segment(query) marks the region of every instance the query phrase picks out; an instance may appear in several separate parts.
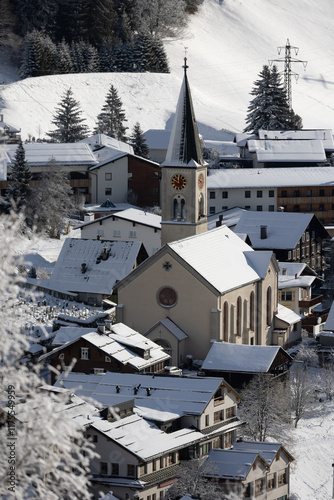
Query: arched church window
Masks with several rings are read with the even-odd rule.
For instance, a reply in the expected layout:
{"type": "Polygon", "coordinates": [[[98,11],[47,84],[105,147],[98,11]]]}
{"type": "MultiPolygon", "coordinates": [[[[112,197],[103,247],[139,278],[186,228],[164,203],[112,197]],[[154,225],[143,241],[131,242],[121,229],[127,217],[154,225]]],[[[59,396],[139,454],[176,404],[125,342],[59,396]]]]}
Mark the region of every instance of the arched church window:
{"type": "Polygon", "coordinates": [[[173,219],[176,220],[178,219],[179,213],[178,201],[177,198],[174,198],[173,203],[173,219]]]}
{"type": "Polygon", "coordinates": [[[267,295],[266,314],[266,322],[269,327],[271,324],[271,319],[272,313],[271,315],[272,307],[272,290],[270,286],[269,286],[267,290],[267,295]]]}
{"type": "Polygon", "coordinates": [[[185,220],[186,216],[185,205],[185,199],[181,199],[181,219],[184,220],[185,220]]]}
{"type": "Polygon", "coordinates": [[[240,296],[239,296],[237,300],[237,335],[240,336],[241,336],[242,315],[242,300],[240,296]]]}
{"type": "Polygon", "coordinates": [[[249,326],[250,330],[254,331],[254,292],[252,291],[250,295],[250,322],[249,326]]]}
{"type": "Polygon", "coordinates": [[[201,218],[204,214],[204,199],[202,193],[200,193],[199,198],[199,209],[198,218],[201,218]]]}
{"type": "Polygon", "coordinates": [[[228,342],[228,304],[225,300],[223,310],[224,315],[223,320],[223,338],[225,342],[228,342]]]}

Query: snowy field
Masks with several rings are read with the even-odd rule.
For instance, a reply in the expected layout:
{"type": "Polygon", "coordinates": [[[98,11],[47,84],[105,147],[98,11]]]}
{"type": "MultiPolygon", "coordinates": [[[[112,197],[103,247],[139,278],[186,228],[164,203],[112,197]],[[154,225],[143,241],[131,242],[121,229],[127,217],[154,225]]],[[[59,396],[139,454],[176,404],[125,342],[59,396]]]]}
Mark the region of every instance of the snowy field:
{"type": "MultiPolygon", "coordinates": [[[[183,74],[182,66],[186,46],[189,68],[188,73],[200,133],[207,139],[222,139],[221,129],[225,128],[235,132],[243,131],[253,85],[264,64],[271,60],[284,58],[284,47],[288,38],[292,47],[299,47],[298,55],[292,48],[291,58],[307,62],[306,71],[302,63],[291,63],[291,70],[299,76],[297,83],[292,77],[292,102],[295,112],[303,118],[304,128],[334,128],[334,25],[328,21],[334,14],[334,4],[332,0],[303,0],[302,9],[300,3],[293,0],[205,0],[197,16],[191,16],[188,29],[176,39],[165,41],[165,47],[169,58],[171,74],[130,74],[114,73],[78,74],[25,79],[12,83],[17,77],[6,64],[0,62],[0,105],[6,121],[21,128],[23,139],[44,137],[52,127],[51,121],[55,108],[66,90],[71,87],[75,98],[80,104],[89,126],[92,130],[111,84],[115,86],[123,103],[130,131],[135,123],[139,122],[143,131],[150,129],[170,129],[183,74]],[[278,56],[277,47],[283,48],[278,56]]],[[[276,64],[281,72],[285,68],[282,60],[276,64]]]]}

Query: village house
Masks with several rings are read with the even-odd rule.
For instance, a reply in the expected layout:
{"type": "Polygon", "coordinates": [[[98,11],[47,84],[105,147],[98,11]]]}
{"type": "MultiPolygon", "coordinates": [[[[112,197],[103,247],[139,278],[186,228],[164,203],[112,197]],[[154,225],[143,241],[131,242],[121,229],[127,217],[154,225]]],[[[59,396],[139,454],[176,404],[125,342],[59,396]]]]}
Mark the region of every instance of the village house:
{"type": "Polygon", "coordinates": [[[330,240],[330,235],[319,221],[315,215],[311,214],[276,212],[261,212],[243,211],[239,220],[234,228],[235,233],[248,236],[251,247],[256,250],[273,250],[277,260],[283,262],[297,262],[304,263],[321,274],[326,265],[323,247],[324,242],[330,240]]]}
{"type": "Polygon", "coordinates": [[[27,283],[58,297],[74,300],[92,305],[102,305],[103,300],[111,297],[115,284],[128,274],[140,263],[148,257],[147,253],[139,241],[117,241],[85,240],[77,238],[66,238],[51,275],[49,279],[39,279],[27,278],[27,283]]]}
{"type": "Polygon", "coordinates": [[[288,500],[290,493],[290,465],[294,459],[288,451],[279,443],[255,442],[238,440],[233,443],[232,449],[228,450],[211,450],[206,461],[203,474],[206,478],[215,480],[228,493],[236,493],[239,499],[250,499],[255,498],[261,500],[288,500]]]}
{"type": "Polygon", "coordinates": [[[78,226],[81,231],[81,238],[86,239],[93,239],[97,238],[101,240],[127,240],[129,239],[142,242],[148,256],[153,255],[161,246],[161,216],[142,210],[134,208],[130,208],[96,219],[90,220],[78,226]]]}
{"type": "Polygon", "coordinates": [[[334,207],[332,201],[334,190],[333,167],[313,167],[270,168],[258,169],[246,168],[210,170],[207,182],[208,188],[208,213],[212,214],[235,207],[256,211],[280,211],[313,213],[323,225],[331,225],[334,220],[334,207]]]}
{"type": "Polygon", "coordinates": [[[147,498],[151,495],[157,499],[164,498],[165,491],[177,480],[179,460],[187,460],[207,455],[212,448],[229,448],[237,437],[237,433],[243,424],[237,416],[237,406],[241,398],[230,385],[218,378],[185,377],[115,373],[108,372],[103,375],[88,375],[71,372],[57,381],[56,386],[74,390],[81,398],[92,398],[109,410],[105,415],[106,420],[94,422],[87,433],[96,445],[96,451],[101,454],[101,459],[96,459],[91,463],[92,480],[96,491],[112,489],[113,493],[121,498],[147,498]],[[115,416],[114,407],[119,407],[121,420],[115,416]]]}
{"type": "Polygon", "coordinates": [[[21,130],[15,127],[4,120],[4,115],[0,113],[0,138],[7,144],[18,144],[21,138],[20,134],[21,130]]]}
{"type": "MultiPolygon", "coordinates": [[[[149,373],[162,373],[170,357],[160,346],[123,324],[110,325],[110,330],[104,325],[99,326],[96,331],[91,330],[87,333],[81,334],[82,329],[78,328],[79,337],[68,341],[40,357],[39,361],[47,362],[60,373],[68,367],[73,365],[72,371],[76,372],[97,374],[112,371],[134,373],[138,372],[149,373]]],[[[57,378],[55,370],[51,370],[51,383],[55,382],[57,378]]],[[[71,330],[71,335],[75,336],[75,331],[71,330]]]]}
{"type": "Polygon", "coordinates": [[[237,389],[242,389],[256,374],[264,374],[270,377],[283,377],[288,374],[292,359],[288,353],[281,347],[277,346],[260,346],[237,344],[233,344],[222,342],[214,342],[200,369],[200,374],[207,376],[223,377],[230,384],[237,389]]]}

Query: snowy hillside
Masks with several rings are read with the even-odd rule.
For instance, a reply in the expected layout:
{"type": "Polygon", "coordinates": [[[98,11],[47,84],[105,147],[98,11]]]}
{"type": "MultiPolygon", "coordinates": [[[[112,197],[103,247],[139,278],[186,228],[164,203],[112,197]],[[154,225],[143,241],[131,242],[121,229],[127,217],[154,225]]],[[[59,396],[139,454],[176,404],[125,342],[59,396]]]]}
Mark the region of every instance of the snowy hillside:
{"type": "MultiPolygon", "coordinates": [[[[0,105],[6,121],[21,128],[23,140],[30,136],[42,137],[52,128],[51,121],[54,110],[65,90],[71,87],[75,97],[80,103],[88,124],[92,129],[111,83],[117,88],[125,109],[130,130],[137,120],[144,131],[150,128],[170,128],[183,74],[182,65],[186,46],[189,66],[188,72],[200,131],[207,139],[221,138],[218,132],[223,128],[240,132],[244,127],[251,90],[260,70],[270,60],[284,57],[284,48],[279,56],[276,47],[284,47],[288,38],[292,46],[300,47],[297,56],[292,49],[291,58],[308,61],[305,72],[302,63],[291,64],[292,71],[299,74],[298,84],[292,79],[292,98],[294,111],[302,117],[304,128],[334,128],[334,27],[328,20],[334,16],[334,3],[330,0],[322,0],[320,9],[317,0],[304,0],[302,10],[299,2],[292,0],[210,0],[205,0],[198,14],[191,17],[187,31],[179,39],[167,41],[165,45],[170,62],[171,74],[110,74],[105,73],[78,75],[53,76],[23,80],[10,84],[0,85],[0,105]]],[[[0,80],[10,81],[10,72],[0,63],[0,80]]],[[[279,62],[279,70],[283,70],[283,62],[279,62]]]]}

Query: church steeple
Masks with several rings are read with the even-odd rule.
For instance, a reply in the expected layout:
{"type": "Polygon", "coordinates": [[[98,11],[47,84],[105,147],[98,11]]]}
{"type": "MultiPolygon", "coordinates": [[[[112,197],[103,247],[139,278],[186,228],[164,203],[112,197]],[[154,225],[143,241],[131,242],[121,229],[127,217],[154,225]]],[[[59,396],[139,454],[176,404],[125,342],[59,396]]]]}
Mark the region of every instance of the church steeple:
{"type": "Polygon", "coordinates": [[[191,95],[187,74],[187,59],[184,58],[184,77],[178,101],[173,125],[166,157],[161,170],[161,199],[162,219],[161,223],[162,233],[162,244],[174,241],[207,231],[207,219],[206,215],[207,203],[207,163],[204,163],[200,142],[191,95]]]}
{"type": "Polygon", "coordinates": [[[192,167],[196,165],[202,165],[204,164],[197,126],[187,74],[187,59],[185,56],[183,65],[184,71],[184,78],[180,93],[171,134],[165,161],[162,165],[176,165],[183,166],[188,165],[192,167]]]}

